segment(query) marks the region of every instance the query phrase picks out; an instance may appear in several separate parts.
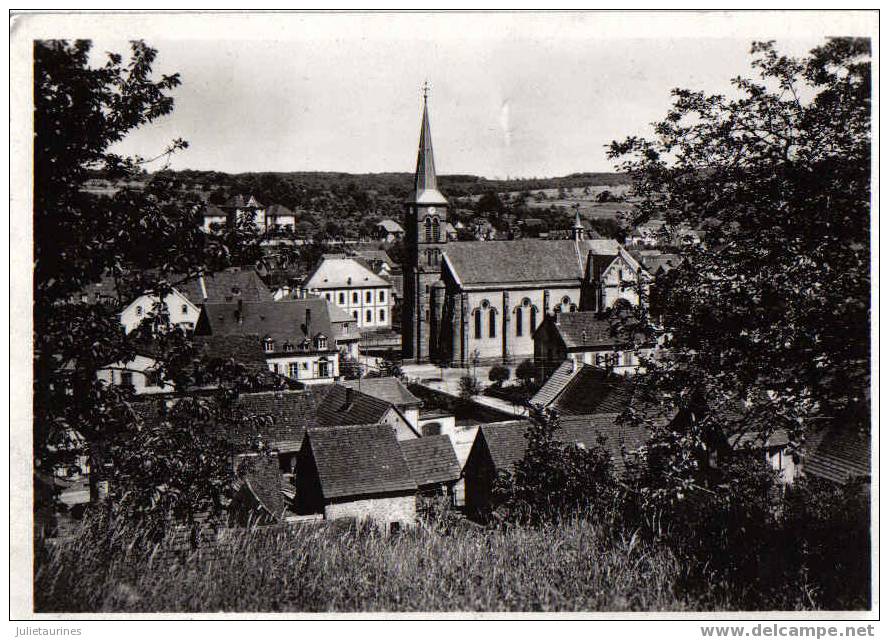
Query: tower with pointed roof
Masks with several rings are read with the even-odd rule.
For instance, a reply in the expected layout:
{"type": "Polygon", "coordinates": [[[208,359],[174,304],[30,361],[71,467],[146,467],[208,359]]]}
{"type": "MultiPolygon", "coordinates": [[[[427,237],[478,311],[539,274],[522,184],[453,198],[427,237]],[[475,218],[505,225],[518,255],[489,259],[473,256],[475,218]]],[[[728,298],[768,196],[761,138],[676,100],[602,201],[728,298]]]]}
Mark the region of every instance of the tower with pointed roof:
{"type": "Polygon", "coordinates": [[[434,284],[440,280],[442,255],[447,242],[448,200],[438,189],[428,109],[428,85],[423,86],[423,109],[414,184],[410,199],[406,202],[405,223],[405,237],[404,294],[402,324],[402,346],[404,359],[427,361],[430,356],[430,315],[432,311],[430,297],[434,284]]]}

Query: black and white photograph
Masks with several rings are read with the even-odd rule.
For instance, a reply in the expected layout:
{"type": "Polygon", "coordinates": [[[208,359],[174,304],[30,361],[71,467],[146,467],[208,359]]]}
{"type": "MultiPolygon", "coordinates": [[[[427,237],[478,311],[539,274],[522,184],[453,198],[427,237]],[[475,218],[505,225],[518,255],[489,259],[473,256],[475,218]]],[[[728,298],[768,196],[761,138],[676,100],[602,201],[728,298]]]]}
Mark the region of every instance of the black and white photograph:
{"type": "Polygon", "coordinates": [[[589,618],[702,620],[680,636],[872,636],[879,611],[878,442],[878,11],[417,11],[312,12],[10,13],[10,322],[10,620],[249,618],[259,615],[444,619],[589,618]]]}

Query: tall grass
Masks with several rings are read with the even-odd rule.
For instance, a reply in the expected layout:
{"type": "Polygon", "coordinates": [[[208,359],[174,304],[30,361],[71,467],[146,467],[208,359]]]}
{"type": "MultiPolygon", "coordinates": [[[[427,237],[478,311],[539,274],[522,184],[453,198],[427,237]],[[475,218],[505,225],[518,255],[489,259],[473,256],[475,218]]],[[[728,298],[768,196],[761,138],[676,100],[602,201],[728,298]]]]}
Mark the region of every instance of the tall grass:
{"type": "Polygon", "coordinates": [[[683,569],[668,550],[633,536],[607,536],[594,525],[579,519],[529,528],[488,529],[461,527],[447,535],[422,527],[386,538],[369,528],[320,524],[233,533],[226,543],[180,555],[167,551],[163,544],[144,544],[121,527],[104,533],[96,525],[84,524],[71,539],[40,548],[35,579],[35,609],[44,612],[121,611],[133,612],[256,611],[275,612],[378,611],[642,611],[732,608],[732,602],[682,596],[683,569]]]}

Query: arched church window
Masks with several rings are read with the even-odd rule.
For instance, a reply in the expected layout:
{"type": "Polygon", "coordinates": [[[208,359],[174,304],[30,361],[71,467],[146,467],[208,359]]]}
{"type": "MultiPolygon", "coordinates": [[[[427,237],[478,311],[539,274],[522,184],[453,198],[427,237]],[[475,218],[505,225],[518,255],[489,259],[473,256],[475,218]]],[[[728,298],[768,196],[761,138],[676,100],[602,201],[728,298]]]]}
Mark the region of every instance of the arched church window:
{"type": "Polygon", "coordinates": [[[432,242],[432,221],[428,216],[425,220],[425,238],[426,242],[432,242]]]}
{"type": "Polygon", "coordinates": [[[434,242],[439,242],[440,240],[439,232],[440,232],[439,226],[439,222],[438,218],[432,218],[432,223],[431,227],[432,231],[432,237],[434,242]]]}
{"type": "Polygon", "coordinates": [[[517,307],[516,310],[516,336],[520,338],[523,334],[523,321],[524,311],[523,307],[517,307]]]}
{"type": "Polygon", "coordinates": [[[536,330],[537,322],[537,308],[533,306],[530,309],[530,330],[532,334],[536,330]]]}
{"type": "Polygon", "coordinates": [[[492,308],[489,311],[489,338],[495,338],[497,334],[496,331],[496,310],[492,308]]]}
{"type": "Polygon", "coordinates": [[[482,335],[482,322],[481,315],[482,313],[480,309],[476,309],[473,313],[474,317],[474,335],[475,339],[481,339],[482,335]]]}

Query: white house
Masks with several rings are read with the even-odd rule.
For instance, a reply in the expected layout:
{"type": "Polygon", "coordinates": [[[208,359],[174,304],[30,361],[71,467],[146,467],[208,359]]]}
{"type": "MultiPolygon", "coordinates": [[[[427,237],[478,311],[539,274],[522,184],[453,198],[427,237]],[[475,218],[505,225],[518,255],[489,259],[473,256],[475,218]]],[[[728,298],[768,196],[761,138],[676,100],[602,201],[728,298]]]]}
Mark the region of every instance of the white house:
{"type": "Polygon", "coordinates": [[[393,299],[391,282],[374,272],[356,258],[336,255],[325,255],[304,282],[302,290],[306,293],[319,296],[335,304],[356,320],[360,329],[387,329],[391,327],[393,299]]]}
{"type": "Polygon", "coordinates": [[[145,394],[168,393],[174,390],[173,386],[162,379],[157,360],[146,354],[137,354],[133,360],[128,362],[119,361],[108,365],[97,372],[97,377],[100,381],[112,386],[131,386],[136,394],[145,394]]]}

